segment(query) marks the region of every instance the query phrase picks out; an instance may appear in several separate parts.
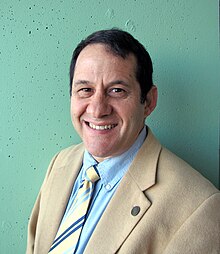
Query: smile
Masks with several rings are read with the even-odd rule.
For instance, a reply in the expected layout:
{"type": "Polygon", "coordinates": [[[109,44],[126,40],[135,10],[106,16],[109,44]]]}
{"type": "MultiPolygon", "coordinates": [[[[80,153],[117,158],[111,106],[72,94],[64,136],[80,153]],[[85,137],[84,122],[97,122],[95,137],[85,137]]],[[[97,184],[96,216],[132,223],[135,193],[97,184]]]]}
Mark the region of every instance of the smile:
{"type": "Polygon", "coordinates": [[[88,126],[93,129],[98,130],[108,130],[113,129],[116,125],[117,124],[107,125],[95,125],[91,123],[88,123],[88,126]]]}

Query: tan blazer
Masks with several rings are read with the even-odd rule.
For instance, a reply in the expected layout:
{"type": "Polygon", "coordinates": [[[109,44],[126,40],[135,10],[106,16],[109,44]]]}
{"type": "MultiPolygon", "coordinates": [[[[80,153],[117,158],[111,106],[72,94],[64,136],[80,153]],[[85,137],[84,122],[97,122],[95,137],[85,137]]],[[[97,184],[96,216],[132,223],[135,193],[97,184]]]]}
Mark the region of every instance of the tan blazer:
{"type": "MultiPolygon", "coordinates": [[[[111,254],[115,253],[126,254],[191,254],[215,254],[220,253],[220,192],[208,181],[186,163],[164,148],[159,143],[150,131],[147,138],[120,184],[115,194],[108,205],[87,245],[85,254],[111,254]],[[131,212],[134,206],[141,208],[138,214],[131,212]]],[[[53,158],[33,210],[29,225],[27,249],[27,254],[47,254],[53,241],[64,212],[75,180],[82,163],[84,148],[82,144],[66,149],[53,158]]]]}

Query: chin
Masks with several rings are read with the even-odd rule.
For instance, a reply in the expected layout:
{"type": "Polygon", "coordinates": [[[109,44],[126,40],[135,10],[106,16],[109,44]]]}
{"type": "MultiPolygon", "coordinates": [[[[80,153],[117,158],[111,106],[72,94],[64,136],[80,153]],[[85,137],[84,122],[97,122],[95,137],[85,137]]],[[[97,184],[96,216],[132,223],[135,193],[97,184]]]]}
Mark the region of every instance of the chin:
{"type": "Polygon", "coordinates": [[[92,156],[98,161],[101,161],[107,158],[111,157],[110,153],[101,151],[93,150],[95,149],[88,149],[90,148],[87,149],[92,156]]]}
{"type": "Polygon", "coordinates": [[[109,157],[109,154],[103,153],[98,153],[94,151],[95,152],[92,151],[90,152],[94,157],[103,158],[109,157]]]}

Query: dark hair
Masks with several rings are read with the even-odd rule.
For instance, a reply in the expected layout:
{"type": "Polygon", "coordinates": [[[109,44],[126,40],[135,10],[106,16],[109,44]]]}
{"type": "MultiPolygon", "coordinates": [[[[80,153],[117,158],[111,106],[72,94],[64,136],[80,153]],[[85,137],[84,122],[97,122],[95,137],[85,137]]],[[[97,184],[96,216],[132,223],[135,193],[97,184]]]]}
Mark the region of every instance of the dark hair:
{"type": "Polygon", "coordinates": [[[103,44],[114,54],[123,58],[125,58],[131,53],[133,53],[135,57],[137,62],[136,73],[136,77],[141,89],[141,103],[144,103],[146,96],[148,92],[151,88],[153,84],[152,78],[153,68],[151,59],[148,53],[142,44],[137,40],[129,33],[122,30],[113,28],[108,30],[102,30],[95,32],[90,35],[85,39],[81,41],[75,49],[73,53],[70,68],[70,96],[72,92],[72,82],[74,74],[75,66],[78,57],[80,53],[87,45],[94,44],[99,44],[97,43],[103,44]]]}

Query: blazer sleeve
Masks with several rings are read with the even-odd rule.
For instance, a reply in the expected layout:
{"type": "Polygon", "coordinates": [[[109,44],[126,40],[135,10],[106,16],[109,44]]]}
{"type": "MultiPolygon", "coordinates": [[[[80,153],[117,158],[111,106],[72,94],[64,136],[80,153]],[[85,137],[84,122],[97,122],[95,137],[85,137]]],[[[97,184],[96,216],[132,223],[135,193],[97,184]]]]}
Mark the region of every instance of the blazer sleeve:
{"type": "Polygon", "coordinates": [[[183,254],[187,253],[200,254],[216,254],[220,253],[220,193],[215,193],[203,202],[191,215],[183,224],[179,229],[174,235],[165,249],[164,254],[183,254]]]}
{"type": "Polygon", "coordinates": [[[50,163],[44,180],[39,193],[38,195],[32,211],[30,219],[28,226],[27,243],[26,254],[30,254],[34,253],[35,236],[36,234],[38,223],[38,216],[40,212],[41,204],[41,193],[43,189],[46,184],[48,178],[53,167],[55,161],[58,155],[58,154],[54,156],[50,163]]]}

